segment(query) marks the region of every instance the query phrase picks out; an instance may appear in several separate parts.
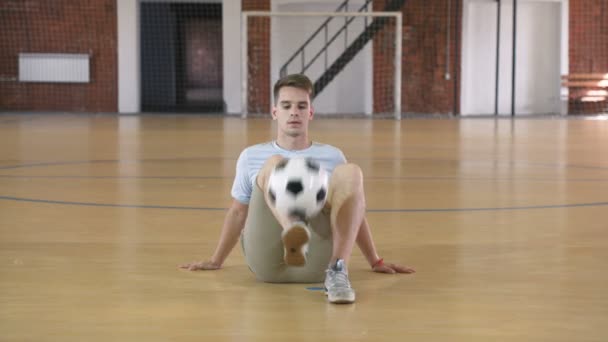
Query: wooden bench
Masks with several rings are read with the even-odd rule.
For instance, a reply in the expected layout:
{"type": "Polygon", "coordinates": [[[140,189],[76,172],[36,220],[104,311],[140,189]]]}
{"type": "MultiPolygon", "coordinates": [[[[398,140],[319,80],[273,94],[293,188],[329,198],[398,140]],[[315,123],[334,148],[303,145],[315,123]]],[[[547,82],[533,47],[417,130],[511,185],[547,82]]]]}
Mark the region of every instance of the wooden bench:
{"type": "Polygon", "coordinates": [[[569,92],[568,96],[569,100],[585,102],[597,102],[606,101],[608,98],[608,73],[582,73],[578,74],[561,75],[561,86],[568,88],[569,92]]]}

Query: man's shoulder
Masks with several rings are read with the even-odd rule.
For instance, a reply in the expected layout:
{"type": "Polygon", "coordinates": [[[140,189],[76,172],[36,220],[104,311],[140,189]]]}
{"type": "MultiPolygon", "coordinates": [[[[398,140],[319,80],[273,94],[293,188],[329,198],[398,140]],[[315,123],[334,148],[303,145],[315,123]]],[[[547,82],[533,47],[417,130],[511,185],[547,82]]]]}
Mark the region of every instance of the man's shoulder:
{"type": "Polygon", "coordinates": [[[259,156],[262,157],[276,153],[272,141],[260,143],[249,146],[243,149],[241,153],[241,157],[251,158],[255,158],[259,156]]]}
{"type": "Polygon", "coordinates": [[[265,142],[252,145],[249,146],[244,149],[243,152],[251,153],[252,152],[257,152],[270,151],[274,149],[272,142],[273,141],[267,141],[269,142],[265,142]]]}
{"type": "Polygon", "coordinates": [[[313,146],[318,149],[323,150],[329,152],[339,153],[342,154],[342,150],[337,147],[329,144],[318,142],[313,142],[313,146]]]}

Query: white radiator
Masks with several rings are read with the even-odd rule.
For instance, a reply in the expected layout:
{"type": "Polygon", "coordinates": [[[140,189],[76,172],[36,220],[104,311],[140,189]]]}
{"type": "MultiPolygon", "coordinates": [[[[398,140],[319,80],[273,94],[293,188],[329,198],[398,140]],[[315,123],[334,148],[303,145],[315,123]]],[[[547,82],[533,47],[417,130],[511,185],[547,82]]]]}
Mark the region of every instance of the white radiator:
{"type": "Polygon", "coordinates": [[[90,83],[90,69],[89,64],[90,56],[87,54],[69,54],[47,53],[19,53],[19,82],[26,82],[79,83],[90,83]]]}

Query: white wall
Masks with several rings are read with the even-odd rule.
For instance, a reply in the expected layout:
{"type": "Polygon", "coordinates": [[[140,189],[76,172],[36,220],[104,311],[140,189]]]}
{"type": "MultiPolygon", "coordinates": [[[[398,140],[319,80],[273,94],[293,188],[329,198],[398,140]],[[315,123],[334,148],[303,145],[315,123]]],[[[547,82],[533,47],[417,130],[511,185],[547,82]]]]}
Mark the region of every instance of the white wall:
{"type": "Polygon", "coordinates": [[[516,64],[516,113],[529,114],[560,113],[560,4],[556,2],[536,2],[523,2],[520,11],[518,5],[518,34],[516,64]]]}
{"type": "MultiPolygon", "coordinates": [[[[560,33],[561,37],[560,46],[560,75],[565,75],[569,74],[569,0],[561,0],[561,20],[560,33]]],[[[561,100],[560,98],[561,107],[560,111],[562,115],[567,115],[568,111],[568,88],[561,88],[561,100]]]]}
{"type": "MultiPolygon", "coordinates": [[[[562,112],[560,98],[560,73],[567,73],[568,39],[567,29],[568,5],[567,1],[553,0],[518,0],[517,32],[515,109],[517,114],[558,113],[562,112]]],[[[465,0],[463,11],[463,43],[461,93],[462,115],[487,114],[494,114],[495,88],[496,34],[496,17],[497,5],[495,0],[465,0]]],[[[499,114],[509,115],[511,111],[512,28],[512,1],[503,1],[501,20],[499,87],[499,114]]]]}
{"type": "Polygon", "coordinates": [[[140,81],[139,72],[140,68],[139,49],[139,0],[119,0],[117,3],[118,63],[118,111],[121,113],[135,113],[140,111],[140,81]]]}
{"type": "MultiPolygon", "coordinates": [[[[373,84],[372,43],[366,46],[324,90],[312,103],[318,114],[350,113],[362,113],[371,114],[373,103],[373,84]]],[[[323,17],[275,17],[271,23],[272,30],[271,37],[271,86],[278,80],[280,68],[289,58],[327,18],[323,17]]],[[[336,0],[314,1],[292,0],[272,0],[272,10],[279,12],[334,12],[342,1],[336,0]]],[[[343,32],[330,47],[328,55],[328,67],[345,49],[343,32]]],[[[306,73],[313,82],[325,71],[324,56],[322,54],[306,73]]],[[[313,57],[325,43],[324,34],[320,34],[309,46],[305,52],[307,60],[313,57]]],[[[349,45],[363,30],[363,19],[357,19],[349,25],[348,36],[349,45]]],[[[329,38],[344,24],[344,18],[337,18],[331,21],[329,32],[329,38]]],[[[350,0],[349,11],[355,11],[365,2],[361,0],[350,0]]],[[[287,73],[299,72],[301,67],[299,56],[287,73]]]]}
{"type": "MultiPolygon", "coordinates": [[[[494,112],[495,57],[496,31],[496,1],[464,1],[463,12],[462,67],[461,92],[461,113],[464,115],[482,113],[490,113],[494,112]]],[[[506,63],[503,52],[501,56],[501,63],[506,63]]],[[[503,46],[508,42],[501,40],[503,46]]]]}
{"type": "Polygon", "coordinates": [[[224,100],[226,103],[226,112],[232,114],[237,114],[241,112],[241,73],[240,69],[241,63],[241,55],[240,51],[241,47],[241,29],[240,25],[241,11],[241,0],[225,0],[222,5],[223,41],[223,86],[224,100]]]}

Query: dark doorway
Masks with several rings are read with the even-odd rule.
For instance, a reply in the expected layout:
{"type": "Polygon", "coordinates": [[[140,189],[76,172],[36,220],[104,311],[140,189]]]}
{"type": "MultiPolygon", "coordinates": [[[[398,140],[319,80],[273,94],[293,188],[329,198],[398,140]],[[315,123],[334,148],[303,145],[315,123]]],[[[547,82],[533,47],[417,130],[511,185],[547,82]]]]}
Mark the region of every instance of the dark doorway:
{"type": "Polygon", "coordinates": [[[220,4],[165,3],[159,2],[142,2],[141,7],[141,67],[142,89],[142,110],[154,112],[204,112],[211,113],[224,112],[223,89],[222,36],[222,9],[220,4]]]}

